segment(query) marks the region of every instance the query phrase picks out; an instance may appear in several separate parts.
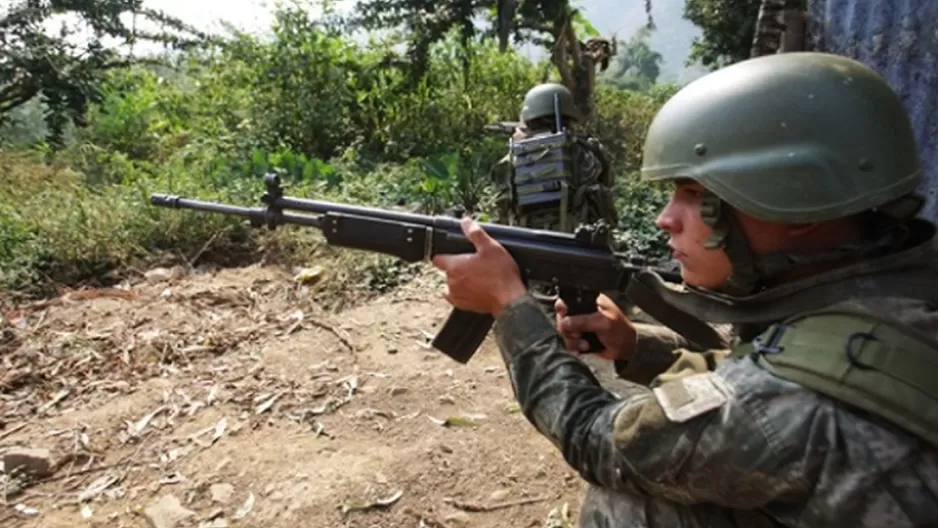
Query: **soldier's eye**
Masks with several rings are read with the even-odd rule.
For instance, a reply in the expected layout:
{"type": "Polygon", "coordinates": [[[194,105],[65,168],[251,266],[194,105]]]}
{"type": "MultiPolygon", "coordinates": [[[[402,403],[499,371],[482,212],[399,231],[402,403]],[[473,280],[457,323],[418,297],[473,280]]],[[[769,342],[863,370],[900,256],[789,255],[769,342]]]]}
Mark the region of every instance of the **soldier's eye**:
{"type": "Polygon", "coordinates": [[[695,187],[689,186],[685,186],[680,189],[681,195],[687,198],[694,199],[699,198],[702,194],[701,189],[695,187]]]}

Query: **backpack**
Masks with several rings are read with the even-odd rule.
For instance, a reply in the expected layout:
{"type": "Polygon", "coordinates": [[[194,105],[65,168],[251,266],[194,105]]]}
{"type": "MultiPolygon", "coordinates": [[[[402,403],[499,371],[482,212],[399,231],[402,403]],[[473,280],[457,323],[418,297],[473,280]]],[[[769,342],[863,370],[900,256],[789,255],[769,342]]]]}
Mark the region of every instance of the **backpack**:
{"type": "Polygon", "coordinates": [[[611,229],[618,223],[612,196],[610,172],[606,158],[596,140],[573,135],[567,129],[556,132],[539,132],[519,140],[511,139],[509,145],[509,159],[512,169],[511,184],[511,199],[518,225],[567,232],[572,232],[579,224],[591,224],[603,219],[611,229]]]}
{"type": "Polygon", "coordinates": [[[938,447],[938,383],[933,382],[938,370],[938,342],[918,330],[894,321],[887,321],[866,313],[828,309],[801,314],[772,325],[750,342],[736,346],[730,356],[736,358],[748,357],[763,369],[778,377],[798,384],[882,418],[938,447]]]}

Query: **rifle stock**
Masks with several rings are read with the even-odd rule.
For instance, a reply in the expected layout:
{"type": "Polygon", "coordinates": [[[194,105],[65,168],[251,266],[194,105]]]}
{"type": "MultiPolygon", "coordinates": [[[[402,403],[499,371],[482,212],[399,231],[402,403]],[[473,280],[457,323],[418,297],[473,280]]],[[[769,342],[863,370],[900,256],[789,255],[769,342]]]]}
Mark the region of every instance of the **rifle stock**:
{"type": "MultiPolygon", "coordinates": [[[[173,195],[151,194],[151,205],[170,208],[186,209],[245,217],[256,227],[265,226],[271,229],[287,224],[318,228],[330,245],[386,254],[411,262],[430,260],[434,255],[475,252],[474,246],[463,236],[459,219],[443,216],[430,216],[284,196],[278,175],[269,174],[265,177],[266,191],[261,200],[267,207],[245,207],[195,200],[173,195]],[[287,209],[316,215],[291,213],[287,209]]],[[[482,228],[503,245],[516,261],[525,281],[549,282],[558,285],[559,294],[573,315],[596,312],[596,296],[602,292],[623,291],[628,279],[641,268],[633,263],[624,263],[606,243],[604,233],[583,228],[574,234],[482,223],[482,228]]],[[[467,363],[481,345],[494,322],[492,315],[454,309],[431,343],[435,348],[460,363],[467,363]]],[[[591,344],[590,352],[598,352],[603,347],[595,335],[584,336],[591,344]]],[[[675,274],[661,273],[666,280],[680,280],[675,274]]]]}

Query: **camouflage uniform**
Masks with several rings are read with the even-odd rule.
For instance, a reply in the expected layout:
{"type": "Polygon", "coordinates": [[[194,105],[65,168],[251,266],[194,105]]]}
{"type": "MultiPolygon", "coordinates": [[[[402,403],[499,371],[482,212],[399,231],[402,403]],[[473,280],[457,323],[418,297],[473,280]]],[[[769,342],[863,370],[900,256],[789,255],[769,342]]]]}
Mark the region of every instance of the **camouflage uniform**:
{"type": "MultiPolygon", "coordinates": [[[[938,449],[935,442],[871,411],[792,382],[766,368],[763,354],[739,354],[755,344],[765,345],[765,328],[796,315],[832,308],[875,316],[936,347],[938,338],[938,245],[933,224],[913,217],[922,200],[912,194],[919,178],[910,127],[901,106],[879,77],[856,62],[824,55],[791,53],[745,61],[692,82],[663,107],[649,129],[645,152],[645,175],[651,179],[693,178],[716,197],[701,214],[714,225],[713,245],[725,247],[733,265],[733,277],[719,290],[667,289],[659,282],[662,299],[709,322],[734,324],[737,336],[725,350],[700,350],[673,333],[640,325],[637,346],[629,362],[616,362],[618,375],[629,382],[619,396],[604,390],[587,366],[566,351],[552,321],[530,296],[517,300],[499,314],[496,335],[517,398],[527,419],[561,451],[566,461],[590,484],[580,512],[580,527],[737,527],[788,526],[913,527],[938,526],[938,449]],[[778,222],[814,222],[876,208],[877,214],[890,214],[904,235],[876,248],[846,245],[828,261],[852,255],[859,258],[830,271],[787,282],[772,282],[770,262],[783,271],[785,259],[755,257],[742,246],[737,227],[718,208],[727,204],[778,222]],[[714,121],[728,127],[723,134],[708,125],[714,121]]],[[[833,347],[815,333],[812,353],[824,361],[850,353],[850,342],[833,347]]],[[[938,412],[934,401],[915,410],[928,417],[938,412]]],[[[933,377],[934,355],[918,367],[933,377]]],[[[909,350],[898,350],[894,363],[901,363],[909,350]]],[[[808,338],[794,348],[813,346],[808,338]]],[[[788,351],[768,352],[784,359],[788,351]]]]}

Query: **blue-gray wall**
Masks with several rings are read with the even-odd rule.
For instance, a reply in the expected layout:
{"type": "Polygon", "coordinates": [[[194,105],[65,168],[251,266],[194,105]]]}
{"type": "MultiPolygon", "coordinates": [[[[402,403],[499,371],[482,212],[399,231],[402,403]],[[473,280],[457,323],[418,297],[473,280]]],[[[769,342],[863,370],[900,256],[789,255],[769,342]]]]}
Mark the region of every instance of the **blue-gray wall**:
{"type": "Polygon", "coordinates": [[[886,77],[899,94],[911,116],[919,145],[919,150],[925,178],[921,190],[929,199],[921,215],[938,222],[938,102],[938,0],[809,0],[809,46],[815,50],[847,56],[860,61],[875,69],[886,77]]]}

